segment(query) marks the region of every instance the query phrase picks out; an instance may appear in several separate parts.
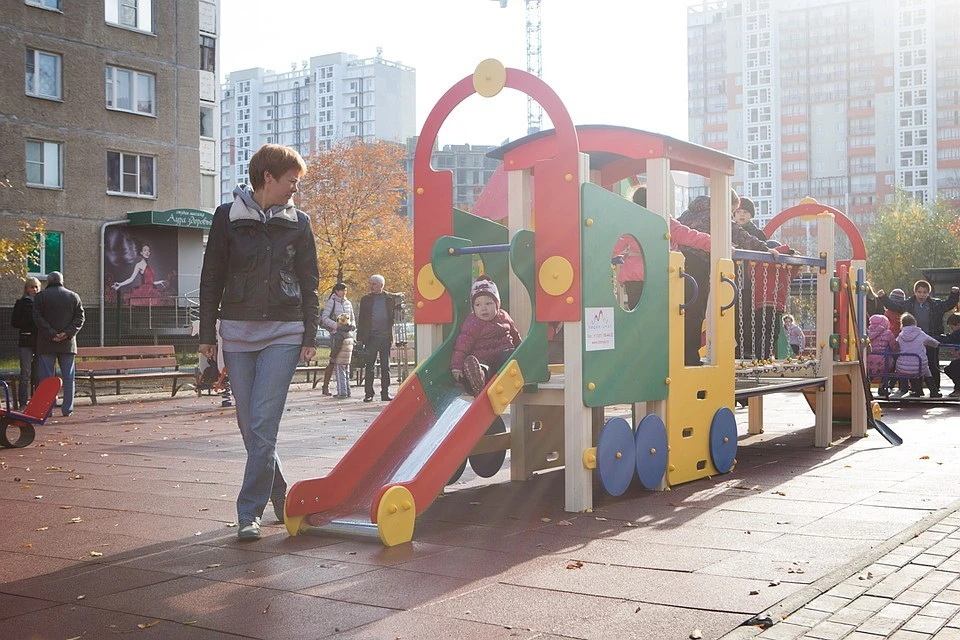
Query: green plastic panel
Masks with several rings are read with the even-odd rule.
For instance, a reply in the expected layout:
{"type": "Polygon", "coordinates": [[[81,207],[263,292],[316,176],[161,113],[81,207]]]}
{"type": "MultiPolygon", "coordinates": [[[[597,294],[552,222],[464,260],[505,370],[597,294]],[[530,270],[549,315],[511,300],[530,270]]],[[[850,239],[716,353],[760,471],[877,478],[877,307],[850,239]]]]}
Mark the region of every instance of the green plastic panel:
{"type": "Polygon", "coordinates": [[[668,230],[667,222],[660,216],[596,185],[584,184],[581,191],[582,238],[583,336],[583,397],[586,406],[595,407],[666,399],[667,394],[668,358],[668,263],[669,241],[664,237],[668,230]],[[614,245],[623,234],[632,235],[641,247],[644,256],[645,278],[643,293],[633,311],[624,311],[615,298],[611,261],[614,245]]]}
{"type": "MultiPolygon", "coordinates": [[[[450,293],[454,309],[453,327],[459,327],[471,310],[470,301],[472,254],[450,255],[449,250],[474,245],[468,239],[444,236],[436,241],[432,254],[432,266],[437,277],[450,293]]],[[[432,407],[438,412],[462,392],[462,388],[454,381],[450,372],[450,362],[458,331],[450,331],[440,345],[417,370],[417,374],[432,407]]],[[[520,365],[526,382],[545,382],[549,377],[547,362],[547,323],[534,322],[527,331],[519,327],[523,340],[513,356],[520,365]]],[[[534,237],[532,232],[524,230],[517,233],[508,252],[487,255],[503,256],[508,270],[512,256],[516,275],[526,288],[534,306],[534,237]]],[[[501,283],[498,279],[497,284],[503,297],[501,283]]],[[[504,273],[502,280],[507,281],[509,277],[504,273]]]]}
{"type": "MultiPolygon", "coordinates": [[[[466,239],[474,246],[493,245],[505,245],[510,242],[509,230],[503,225],[454,208],[453,213],[453,236],[466,239]]],[[[510,287],[509,270],[509,253],[505,252],[487,253],[480,255],[484,269],[484,273],[492,278],[496,282],[501,299],[502,307],[509,312],[510,287]]]]}

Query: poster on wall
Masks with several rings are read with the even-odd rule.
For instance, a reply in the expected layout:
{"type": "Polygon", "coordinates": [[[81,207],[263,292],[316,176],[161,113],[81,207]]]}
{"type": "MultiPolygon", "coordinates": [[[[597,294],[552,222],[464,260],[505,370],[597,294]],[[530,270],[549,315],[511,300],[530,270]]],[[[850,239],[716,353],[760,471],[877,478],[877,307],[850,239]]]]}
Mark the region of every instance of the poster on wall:
{"type": "Polygon", "coordinates": [[[106,229],[104,241],[104,302],[116,304],[119,295],[121,306],[171,306],[176,304],[177,288],[177,228],[154,226],[133,227],[116,226],[106,229]]]}

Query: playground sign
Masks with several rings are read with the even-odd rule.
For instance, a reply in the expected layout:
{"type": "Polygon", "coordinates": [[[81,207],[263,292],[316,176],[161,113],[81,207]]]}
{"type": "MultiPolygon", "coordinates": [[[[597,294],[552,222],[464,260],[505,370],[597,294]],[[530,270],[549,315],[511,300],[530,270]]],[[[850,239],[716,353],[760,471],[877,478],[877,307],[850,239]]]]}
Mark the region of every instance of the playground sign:
{"type": "Polygon", "coordinates": [[[585,325],[585,351],[613,350],[615,346],[614,312],[613,307],[586,307],[584,311],[585,325]]]}

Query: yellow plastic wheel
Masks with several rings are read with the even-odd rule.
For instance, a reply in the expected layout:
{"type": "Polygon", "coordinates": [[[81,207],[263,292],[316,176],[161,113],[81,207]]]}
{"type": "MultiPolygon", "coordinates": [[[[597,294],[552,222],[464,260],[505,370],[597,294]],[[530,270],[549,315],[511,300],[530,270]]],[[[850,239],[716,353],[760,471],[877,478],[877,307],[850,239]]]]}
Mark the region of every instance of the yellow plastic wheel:
{"type": "Polygon", "coordinates": [[[386,491],[381,498],[377,511],[377,525],[381,540],[385,546],[391,547],[411,541],[414,529],[416,513],[414,499],[409,490],[401,486],[393,486],[386,491]]]}

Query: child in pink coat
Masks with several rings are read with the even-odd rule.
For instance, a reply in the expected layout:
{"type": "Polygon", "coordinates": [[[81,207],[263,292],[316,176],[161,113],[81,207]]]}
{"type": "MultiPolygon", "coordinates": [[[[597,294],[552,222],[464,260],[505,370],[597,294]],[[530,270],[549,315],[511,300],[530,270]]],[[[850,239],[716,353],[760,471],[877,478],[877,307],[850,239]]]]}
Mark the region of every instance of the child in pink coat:
{"type": "Polygon", "coordinates": [[[912,397],[923,397],[923,379],[931,377],[930,365],[927,354],[926,347],[939,347],[939,342],[927,334],[918,326],[915,317],[909,313],[903,313],[901,317],[901,333],[896,339],[900,346],[900,355],[897,360],[896,372],[901,379],[901,388],[894,396],[903,396],[903,379],[909,378],[911,390],[909,394],[912,397]]]}
{"type": "Polygon", "coordinates": [[[507,312],[500,308],[500,298],[497,286],[488,276],[480,276],[471,288],[471,300],[473,311],[464,321],[454,347],[451,363],[451,374],[473,395],[477,395],[485,387],[490,375],[501,367],[520,343],[521,338],[514,322],[507,312]]]}
{"type": "MultiPolygon", "coordinates": [[[[895,363],[895,359],[885,354],[899,351],[899,345],[896,341],[896,337],[890,329],[890,321],[885,315],[875,314],[870,317],[867,333],[870,346],[870,353],[867,359],[867,370],[869,374],[882,375],[890,373],[895,363]]],[[[879,396],[888,396],[890,386],[888,378],[882,376],[878,392],[879,396]]]]}

